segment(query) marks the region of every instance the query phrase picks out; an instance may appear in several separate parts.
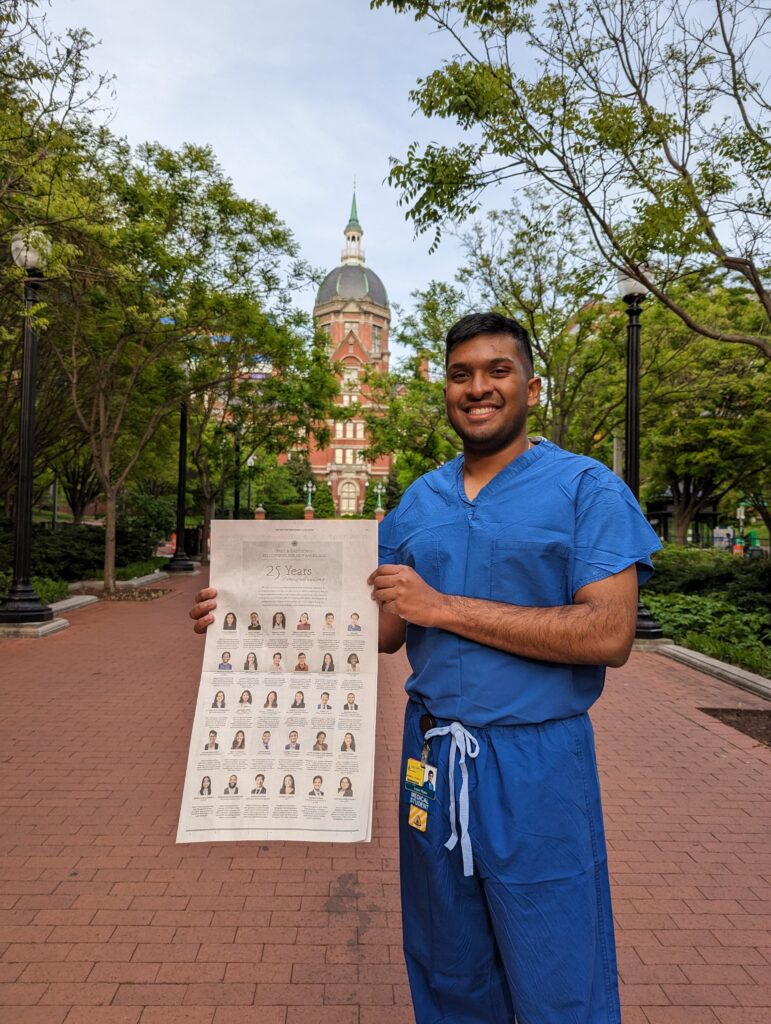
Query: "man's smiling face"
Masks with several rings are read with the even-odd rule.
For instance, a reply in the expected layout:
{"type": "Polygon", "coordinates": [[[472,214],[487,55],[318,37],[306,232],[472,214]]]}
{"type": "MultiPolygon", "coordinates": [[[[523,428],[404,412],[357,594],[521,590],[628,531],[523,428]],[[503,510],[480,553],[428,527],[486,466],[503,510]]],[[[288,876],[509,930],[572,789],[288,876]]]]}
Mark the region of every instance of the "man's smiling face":
{"type": "Polygon", "coordinates": [[[517,341],[509,334],[479,335],[455,346],[449,354],[445,395],[447,415],[450,423],[463,442],[465,450],[481,455],[497,453],[526,433],[527,412],[539,402],[540,378],[529,378],[517,341]]]}

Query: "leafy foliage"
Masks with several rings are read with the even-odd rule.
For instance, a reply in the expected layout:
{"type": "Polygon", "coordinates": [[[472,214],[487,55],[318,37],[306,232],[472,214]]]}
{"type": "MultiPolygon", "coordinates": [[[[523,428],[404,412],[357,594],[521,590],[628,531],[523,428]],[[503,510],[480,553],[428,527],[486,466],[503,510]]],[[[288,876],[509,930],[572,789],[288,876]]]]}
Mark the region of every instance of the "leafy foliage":
{"type": "Polygon", "coordinates": [[[718,657],[771,677],[771,617],[767,612],[740,610],[727,600],[716,595],[671,593],[645,596],[645,603],[661,625],[665,634],[676,642],[714,657],[718,657]]]}
{"type": "Polygon", "coordinates": [[[333,496],[329,484],[325,482],[318,483],[316,492],[313,498],[314,516],[319,519],[328,519],[335,518],[336,513],[333,496]]]}
{"type": "Polygon", "coordinates": [[[769,27],[767,10],[748,0],[666,0],[656,4],[640,0],[554,0],[546,5],[527,0],[370,0],[374,8],[387,6],[431,23],[447,36],[455,53],[417,83],[410,97],[422,114],[456,123],[459,137],[455,145],[411,143],[403,159],[393,160],[390,177],[418,231],[433,230],[435,245],[448,221],[460,223],[477,211],[481,194],[492,185],[535,183],[582,212],[602,259],[650,286],[655,296],[692,330],[708,338],[750,345],[771,355],[771,302],[766,271],[771,262],[771,100],[764,68],[769,27]],[[704,318],[685,291],[672,288],[685,279],[697,291],[717,275],[730,286],[745,289],[759,315],[758,327],[736,326],[729,317],[704,318]],[[655,261],[655,270],[646,271],[643,261],[655,261]]]}
{"type": "Polygon", "coordinates": [[[145,536],[150,544],[156,544],[169,536],[176,524],[176,504],[169,499],[156,497],[138,492],[128,492],[121,495],[118,505],[118,523],[129,531],[145,536]]]}
{"type": "MultiPolygon", "coordinates": [[[[69,596],[68,585],[66,581],[53,579],[47,577],[33,576],[31,582],[34,589],[38,596],[44,604],[52,604],[62,600],[69,596]]],[[[7,594],[12,582],[12,572],[0,571],[0,595],[7,594]]]]}

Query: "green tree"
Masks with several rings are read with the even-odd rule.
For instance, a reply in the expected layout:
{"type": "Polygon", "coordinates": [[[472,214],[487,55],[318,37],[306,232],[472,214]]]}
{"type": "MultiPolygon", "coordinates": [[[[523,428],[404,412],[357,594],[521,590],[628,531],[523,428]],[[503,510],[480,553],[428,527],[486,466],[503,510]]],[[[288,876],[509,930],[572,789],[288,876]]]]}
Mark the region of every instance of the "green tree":
{"type": "MultiPolygon", "coordinates": [[[[109,83],[107,76],[94,75],[88,64],[93,41],[85,30],[73,30],[59,37],[50,31],[44,17],[44,5],[33,0],[10,0],[0,5],[0,238],[4,239],[0,262],[0,434],[0,491],[3,512],[11,515],[18,458],[18,375],[21,364],[22,284],[24,273],[9,260],[8,244],[17,231],[42,228],[54,243],[47,271],[49,279],[39,293],[44,305],[56,290],[55,280],[66,271],[68,245],[81,226],[99,215],[99,196],[79,187],[89,158],[102,150],[104,138],[94,119],[109,83]]],[[[33,313],[42,334],[36,375],[38,409],[57,409],[57,416],[38,415],[35,436],[35,467],[40,469],[62,459],[76,458],[81,433],[69,411],[68,387],[47,342],[48,317],[43,304],[33,313]]]]}
{"type": "Polygon", "coordinates": [[[669,335],[666,380],[656,396],[655,415],[648,415],[643,441],[648,494],[670,489],[674,505],[675,541],[685,544],[690,524],[711,498],[718,499],[758,480],[768,463],[768,440],[771,435],[771,414],[768,410],[768,365],[760,353],[711,342],[701,342],[697,359],[692,358],[693,345],[678,349],[676,331],[669,335]]]}
{"type": "Polygon", "coordinates": [[[377,504],[377,499],[375,491],[376,485],[370,480],[367,484],[361,514],[366,517],[373,518],[377,504]]]}
{"type": "Polygon", "coordinates": [[[317,486],[316,492],[313,498],[314,516],[319,519],[331,519],[336,517],[336,511],[333,497],[329,484],[325,482],[320,482],[317,486]]]}
{"type": "Polygon", "coordinates": [[[402,496],[403,490],[399,483],[396,467],[394,464],[390,470],[386,482],[384,501],[384,507],[386,511],[390,511],[398,506],[402,496]]]}
{"type": "Polygon", "coordinates": [[[86,183],[108,191],[113,216],[82,238],[77,275],[70,273],[50,336],[61,367],[69,383],[72,406],[88,441],[105,500],[105,587],[109,591],[114,584],[116,500],[162,420],[176,409],[188,386],[182,364],[198,360],[197,387],[214,386],[226,375],[241,374],[256,350],[252,339],[256,316],[277,295],[288,275],[294,280],[296,244],[275,213],[257,202],[240,198],[208,149],[186,145],[176,152],[157,145],[142,146],[136,153],[116,142],[110,160],[98,166],[98,179],[86,183]],[[227,358],[211,360],[212,349],[227,353],[227,358]],[[212,337],[227,336],[221,347],[212,346],[212,337]],[[223,263],[222,252],[231,254],[223,263]]]}
{"type": "Polygon", "coordinates": [[[306,496],[305,488],[308,482],[313,482],[314,478],[307,452],[301,450],[290,452],[286,464],[287,472],[296,492],[296,500],[305,500],[306,496]]]}
{"type": "Polygon", "coordinates": [[[486,225],[478,224],[463,236],[465,260],[457,279],[479,297],[481,305],[517,319],[528,330],[533,350],[535,372],[544,378],[540,404],[531,415],[532,432],[539,433],[561,446],[586,454],[597,454],[597,444],[624,419],[623,396],[624,371],[622,333],[603,296],[606,267],[598,257],[579,214],[570,206],[546,202],[529,189],[522,200],[516,199],[509,210],[489,214],[486,225]]]}
{"type": "Polygon", "coordinates": [[[444,341],[448,328],[466,311],[464,295],[457,287],[433,281],[426,290],[413,292],[414,310],[403,316],[392,335],[409,353],[402,366],[390,374],[368,373],[367,383],[371,393],[371,405],[362,409],[370,440],[366,455],[371,458],[398,452],[400,481],[405,486],[422,474],[454,457],[461,444],[447,421],[444,403],[444,341]]]}
{"type": "Polygon", "coordinates": [[[715,340],[745,344],[771,355],[771,297],[766,270],[771,263],[771,104],[765,67],[769,22],[765,7],[745,0],[667,0],[655,4],[645,0],[554,0],[547,5],[521,0],[373,0],[372,7],[390,7],[431,23],[447,36],[457,53],[418,82],[410,97],[424,115],[455,122],[460,132],[456,145],[411,143],[404,159],[393,162],[390,174],[418,231],[434,229],[436,242],[447,219],[459,223],[478,209],[479,198],[488,186],[529,180],[581,210],[601,257],[639,280],[693,332],[715,340]],[[726,285],[745,289],[760,313],[754,330],[740,330],[729,320],[704,320],[690,295],[716,276],[726,285]],[[675,288],[686,279],[692,289],[675,288]]]}
{"type": "Polygon", "coordinates": [[[204,552],[207,548],[208,532],[218,496],[232,484],[236,473],[235,436],[239,436],[238,457],[243,480],[248,458],[255,457],[256,500],[278,505],[304,500],[304,494],[298,495],[296,470],[306,462],[301,454],[295,453],[279,475],[267,475],[264,459],[273,459],[303,443],[311,432],[323,444],[328,436],[325,424],[337,385],[323,342],[301,320],[282,323],[257,311],[246,342],[263,370],[255,374],[243,374],[245,353],[227,343],[208,343],[206,355],[197,361],[191,380],[189,456],[203,500],[204,552]],[[281,479],[281,495],[265,493],[265,481],[281,479]],[[215,388],[207,384],[217,372],[221,380],[215,388]]]}

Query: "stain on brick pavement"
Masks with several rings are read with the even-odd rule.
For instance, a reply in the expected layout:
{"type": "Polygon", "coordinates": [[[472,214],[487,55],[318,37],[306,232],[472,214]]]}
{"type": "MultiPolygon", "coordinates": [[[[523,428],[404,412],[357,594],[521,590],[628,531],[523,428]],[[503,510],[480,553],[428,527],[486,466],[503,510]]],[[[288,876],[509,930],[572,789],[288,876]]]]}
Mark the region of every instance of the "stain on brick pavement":
{"type": "MultiPolygon", "coordinates": [[[[173,580],[170,592],[150,602],[101,603],[71,614],[71,629],[40,642],[0,641],[2,786],[0,808],[0,1024],[306,1024],[406,1024],[413,1021],[401,949],[396,815],[404,679],[408,670],[403,654],[381,659],[373,841],[369,844],[226,843],[175,845],[176,825],[203,642],[192,634],[187,611],[203,577],[173,580]]],[[[762,710],[767,703],[655,655],[635,654],[625,668],[609,672],[605,695],[593,713],[603,785],[617,927],[625,1024],[765,1024],[771,1017],[771,861],[768,795],[771,751],[697,709],[704,706],[762,710]]]]}

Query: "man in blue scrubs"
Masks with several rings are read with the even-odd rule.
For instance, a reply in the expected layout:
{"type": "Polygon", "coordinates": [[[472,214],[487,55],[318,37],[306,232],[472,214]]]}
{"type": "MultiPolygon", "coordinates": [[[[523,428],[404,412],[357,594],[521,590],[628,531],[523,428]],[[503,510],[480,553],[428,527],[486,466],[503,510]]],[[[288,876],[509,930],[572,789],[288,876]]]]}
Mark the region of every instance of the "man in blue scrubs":
{"type": "Polygon", "coordinates": [[[380,568],[369,577],[380,608],[380,649],[396,651],[405,639],[411,666],[404,737],[402,805],[400,815],[402,897],[405,951],[417,1024],[618,1024],[620,1016],[605,845],[592,731],[586,711],[602,692],[605,668],[625,663],[634,637],[638,583],[651,573],[650,555],[660,544],[627,487],[603,465],[526,434],[527,411],[538,403],[540,390],[526,333],[515,321],[493,314],[466,316],[447,333],[447,417],[463,443],[463,455],[416,481],[380,526],[380,568]],[[437,768],[435,799],[419,794],[408,779],[427,763],[437,768]]]}
{"type": "MultiPolygon", "coordinates": [[[[620,1020],[606,855],[592,732],[586,711],[602,692],[605,665],[620,666],[628,657],[635,630],[637,586],[651,571],[650,555],[660,544],[627,487],[603,465],[526,434],[527,411],[539,402],[540,380],[534,374],[528,335],[516,321],[491,313],[464,317],[447,335],[447,417],[463,442],[463,455],[416,481],[381,525],[379,567],[369,579],[380,608],[380,649],[392,653],[406,640],[411,667],[404,735],[400,844],[404,945],[416,1019],[421,1024],[617,1024],[620,1020]],[[422,786],[429,770],[434,770],[434,793],[422,786]]],[[[207,588],[191,613],[200,633],[210,624],[215,593],[207,588]]]]}

